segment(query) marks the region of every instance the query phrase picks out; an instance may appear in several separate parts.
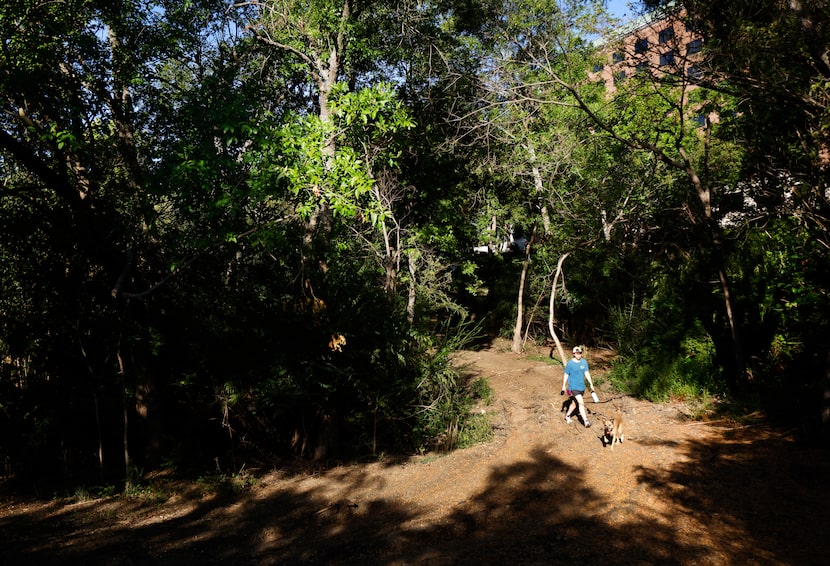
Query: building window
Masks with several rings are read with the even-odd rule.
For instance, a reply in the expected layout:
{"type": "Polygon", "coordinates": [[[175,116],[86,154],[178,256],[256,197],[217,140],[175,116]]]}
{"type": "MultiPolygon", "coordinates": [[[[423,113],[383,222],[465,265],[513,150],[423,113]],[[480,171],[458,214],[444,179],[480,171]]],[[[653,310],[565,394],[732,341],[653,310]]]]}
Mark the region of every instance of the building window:
{"type": "Polygon", "coordinates": [[[618,63],[623,61],[624,57],[622,53],[618,52],[614,52],[612,55],[612,59],[613,63],[618,63]]]}
{"type": "Polygon", "coordinates": [[[640,54],[644,53],[648,51],[649,45],[648,39],[644,38],[641,38],[636,40],[634,47],[635,54],[640,54]]]}
{"type": "Polygon", "coordinates": [[[604,65],[600,64],[595,64],[593,67],[593,72],[596,73],[602,71],[604,67],[604,65]]]}
{"type": "Polygon", "coordinates": [[[688,55],[700,52],[702,49],[702,39],[699,38],[692,41],[687,44],[687,55],[688,55]]]}
{"type": "Polygon", "coordinates": [[[660,31],[658,35],[658,42],[661,44],[668,42],[673,39],[675,35],[673,27],[669,27],[660,31]]]}
{"type": "Polygon", "coordinates": [[[694,65],[690,65],[686,70],[687,77],[692,80],[699,80],[703,78],[703,71],[694,65]]]}
{"type": "Polygon", "coordinates": [[[706,124],[706,114],[701,113],[696,115],[691,119],[697,124],[698,127],[704,127],[706,124]]]}
{"type": "Polygon", "coordinates": [[[670,50],[660,54],[660,66],[665,66],[674,64],[674,54],[673,50],[670,50]]]}
{"type": "Polygon", "coordinates": [[[649,66],[648,62],[641,62],[636,65],[636,74],[641,75],[645,74],[649,72],[649,66]]]}
{"type": "Polygon", "coordinates": [[[614,73],[614,82],[615,84],[621,82],[623,82],[626,78],[626,72],[624,71],[620,71],[616,73],[614,73]]]}

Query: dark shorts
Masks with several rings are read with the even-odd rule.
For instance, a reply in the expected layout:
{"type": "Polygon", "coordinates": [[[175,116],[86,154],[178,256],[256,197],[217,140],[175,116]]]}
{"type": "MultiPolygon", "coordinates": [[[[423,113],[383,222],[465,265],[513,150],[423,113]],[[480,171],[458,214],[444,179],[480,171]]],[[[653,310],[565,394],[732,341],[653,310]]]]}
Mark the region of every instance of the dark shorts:
{"type": "Polygon", "coordinates": [[[571,396],[575,397],[578,395],[582,395],[584,394],[584,390],[570,390],[570,392],[571,396]]]}

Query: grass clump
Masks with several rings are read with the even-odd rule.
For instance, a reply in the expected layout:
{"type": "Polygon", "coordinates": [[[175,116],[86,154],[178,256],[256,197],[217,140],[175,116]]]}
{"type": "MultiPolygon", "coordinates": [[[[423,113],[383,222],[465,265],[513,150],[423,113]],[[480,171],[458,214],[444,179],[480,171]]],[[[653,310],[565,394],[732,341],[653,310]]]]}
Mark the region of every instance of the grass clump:
{"type": "Polygon", "coordinates": [[[493,428],[490,419],[490,414],[482,410],[469,414],[459,429],[457,444],[458,448],[467,448],[479,444],[488,442],[493,439],[493,428]]]}

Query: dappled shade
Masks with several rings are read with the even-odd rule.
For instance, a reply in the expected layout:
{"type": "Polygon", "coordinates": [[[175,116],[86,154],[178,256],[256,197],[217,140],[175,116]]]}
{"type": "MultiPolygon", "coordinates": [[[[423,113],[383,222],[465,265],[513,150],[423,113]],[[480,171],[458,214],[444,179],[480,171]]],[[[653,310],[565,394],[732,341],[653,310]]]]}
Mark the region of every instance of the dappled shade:
{"type": "MultiPolygon", "coordinates": [[[[830,469],[825,452],[797,446],[775,430],[748,426],[717,430],[702,440],[684,440],[674,447],[682,458],[659,468],[639,468],[632,488],[622,497],[612,497],[586,483],[585,473],[556,455],[556,445],[538,445],[525,460],[491,468],[485,488],[468,500],[441,512],[445,502],[426,498],[420,506],[372,496],[384,474],[358,466],[339,467],[313,476],[282,477],[276,472],[241,494],[205,497],[200,492],[180,493],[168,504],[134,503],[135,508],[122,508],[111,501],[29,507],[25,501],[6,506],[0,525],[4,533],[0,551],[4,563],[61,564],[78,561],[89,563],[177,564],[195,561],[202,564],[352,564],[560,564],[703,563],[806,564],[819,562],[830,550],[821,516],[830,504],[830,491],[825,481],[830,469]],[[653,498],[663,499],[663,514],[654,514],[653,498]],[[133,515],[143,518],[137,522],[125,520],[133,515]]],[[[674,444],[676,439],[643,439],[621,446],[619,450],[657,449],[659,443],[674,444]]],[[[600,464],[614,470],[613,456],[600,464]]],[[[625,481],[611,473],[606,482],[625,481]]],[[[464,467],[452,470],[463,481],[464,467]]],[[[430,466],[416,461],[408,466],[430,466]]]]}

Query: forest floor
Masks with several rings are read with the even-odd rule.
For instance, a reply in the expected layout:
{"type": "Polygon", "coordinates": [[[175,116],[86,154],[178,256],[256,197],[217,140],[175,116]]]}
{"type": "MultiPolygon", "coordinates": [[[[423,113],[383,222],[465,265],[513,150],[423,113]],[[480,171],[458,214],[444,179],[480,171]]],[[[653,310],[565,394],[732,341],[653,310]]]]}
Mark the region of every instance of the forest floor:
{"type": "MultiPolygon", "coordinates": [[[[700,421],[700,409],[679,401],[659,405],[614,394],[599,384],[600,404],[588,403],[593,427],[565,423],[561,411],[561,368],[545,362],[546,348],[520,355],[509,353],[506,342],[498,341],[487,348],[458,354],[471,373],[488,378],[495,397],[489,406],[478,408],[489,413],[496,432],[493,441],[462,450],[300,472],[277,469],[261,473],[241,490],[210,490],[202,483],[158,479],[146,497],[33,500],[3,494],[0,504],[0,564],[105,564],[122,565],[167,564],[438,564],[713,564],[825,564],[830,553],[830,462],[827,451],[796,444],[791,432],[768,425],[759,414],[738,418],[712,414],[700,421]],[[622,409],[627,426],[625,442],[611,450],[600,441],[602,418],[612,416],[616,408],[622,409]]],[[[596,382],[602,383],[608,355],[596,350],[586,353],[596,382]]]]}

